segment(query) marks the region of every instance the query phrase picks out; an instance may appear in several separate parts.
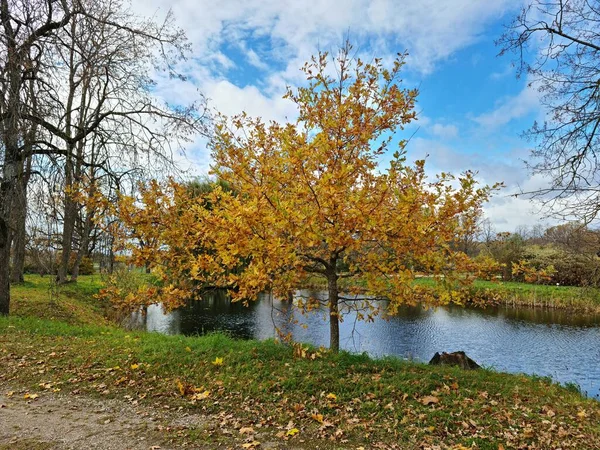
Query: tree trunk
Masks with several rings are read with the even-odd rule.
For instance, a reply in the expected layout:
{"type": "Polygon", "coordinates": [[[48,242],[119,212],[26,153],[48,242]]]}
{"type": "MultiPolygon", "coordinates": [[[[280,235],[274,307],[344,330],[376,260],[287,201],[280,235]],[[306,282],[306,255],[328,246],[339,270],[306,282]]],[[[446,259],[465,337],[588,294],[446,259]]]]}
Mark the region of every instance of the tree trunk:
{"type": "Polygon", "coordinates": [[[1,215],[0,218],[0,315],[9,315],[10,297],[10,285],[9,281],[10,273],[10,268],[9,264],[10,258],[10,245],[9,226],[1,215]]]}
{"type": "Polygon", "coordinates": [[[70,192],[73,187],[73,170],[71,158],[67,155],[65,178],[65,202],[63,222],[62,247],[62,253],[57,276],[57,282],[60,284],[66,283],[72,246],[73,235],[77,214],[77,205],[70,192]]]}
{"type": "Polygon", "coordinates": [[[335,353],[339,352],[339,343],[340,339],[339,330],[339,302],[338,281],[338,277],[333,268],[327,275],[328,287],[328,299],[330,327],[330,350],[335,353]]]}
{"type": "MultiPolygon", "coordinates": [[[[75,145],[71,142],[67,142],[66,148],[65,167],[65,193],[62,242],[62,254],[57,275],[57,281],[60,285],[66,282],[68,271],[74,231],[77,214],[77,203],[73,197],[74,193],[75,171],[75,165],[73,160],[75,157],[75,145]]],[[[72,122],[76,113],[73,106],[76,93],[76,83],[75,50],[73,44],[69,49],[69,89],[65,110],[65,136],[72,137],[73,131],[72,122]]],[[[77,20],[71,20],[71,31],[72,35],[76,35],[77,25],[77,20]]]]}
{"type": "Polygon", "coordinates": [[[24,283],[24,268],[25,262],[26,240],[27,199],[27,188],[30,176],[31,168],[31,157],[29,157],[26,162],[23,168],[19,174],[15,191],[13,210],[14,220],[14,233],[12,245],[12,264],[10,278],[11,283],[24,283]]]}
{"type": "Polygon", "coordinates": [[[25,250],[26,242],[26,218],[27,214],[26,203],[26,194],[22,185],[20,182],[15,197],[15,203],[19,203],[15,205],[14,214],[14,233],[12,246],[13,250],[12,261],[12,265],[10,275],[10,283],[24,283],[24,277],[25,250]]]}
{"type": "Polygon", "coordinates": [[[10,263],[12,236],[12,232],[11,227],[13,223],[13,198],[15,194],[19,164],[19,149],[17,137],[17,130],[8,130],[8,134],[5,128],[5,150],[2,180],[0,183],[0,315],[8,315],[10,307],[10,263]]]}
{"type": "Polygon", "coordinates": [[[21,69],[17,55],[17,42],[9,12],[9,3],[5,0],[0,0],[0,19],[5,37],[3,41],[6,46],[6,54],[15,56],[8,58],[5,68],[5,82],[8,81],[7,89],[2,93],[8,101],[2,105],[5,109],[1,112],[9,115],[0,122],[0,136],[4,150],[4,157],[0,187],[0,315],[8,315],[10,307],[10,262],[13,219],[12,215],[13,199],[18,178],[19,168],[22,164],[22,156],[19,145],[20,131],[20,122],[18,116],[20,108],[21,69]]]}
{"type": "Polygon", "coordinates": [[[88,253],[89,247],[90,235],[92,224],[92,212],[88,210],[88,214],[85,219],[80,238],[80,243],[75,262],[72,271],[71,277],[71,281],[77,281],[82,260],[88,253]]]}

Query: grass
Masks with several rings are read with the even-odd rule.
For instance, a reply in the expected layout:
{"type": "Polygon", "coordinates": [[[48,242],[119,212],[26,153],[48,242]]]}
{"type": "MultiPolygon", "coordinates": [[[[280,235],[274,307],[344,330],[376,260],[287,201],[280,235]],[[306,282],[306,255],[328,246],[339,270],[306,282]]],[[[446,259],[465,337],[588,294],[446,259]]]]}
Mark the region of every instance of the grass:
{"type": "Polygon", "coordinates": [[[70,283],[63,285],[57,285],[51,276],[26,275],[24,283],[11,286],[11,315],[22,317],[36,317],[57,320],[72,324],[108,324],[109,322],[106,318],[109,314],[109,305],[94,298],[94,296],[102,286],[102,280],[100,275],[80,276],[77,283],[70,283]]]}
{"type": "Polygon", "coordinates": [[[316,442],[326,446],[330,441],[349,449],[380,442],[384,448],[443,445],[456,448],[476,446],[482,449],[512,448],[568,446],[575,448],[599,448],[593,443],[600,442],[600,403],[540,378],[504,374],[486,370],[465,372],[454,368],[441,368],[405,362],[395,359],[373,360],[365,356],[342,353],[336,355],[317,349],[284,346],[275,342],[238,341],[220,334],[203,337],[166,336],[139,332],[127,332],[113,327],[75,326],[55,321],[16,317],[0,320],[1,364],[0,383],[20,387],[23,392],[37,392],[41,395],[59,388],[65,395],[85,395],[120,398],[156,406],[199,412],[222,424],[218,428],[191,432],[186,438],[230,444],[240,437],[239,428],[260,429],[275,441],[291,440],[297,448],[311,448],[316,442]],[[297,436],[288,435],[293,428],[298,430],[297,436]],[[222,357],[222,365],[214,364],[222,357]]]}
{"type": "MultiPolygon", "coordinates": [[[[469,291],[467,296],[484,304],[503,305],[513,307],[537,307],[563,309],[573,311],[600,313],[600,289],[588,287],[541,285],[526,283],[476,280],[471,287],[465,288],[469,291]]],[[[418,285],[434,287],[434,281],[426,276],[415,281],[418,285]]]]}
{"type": "Polygon", "coordinates": [[[513,282],[506,282],[498,283],[487,281],[477,280],[474,285],[476,289],[487,289],[500,291],[503,295],[505,304],[517,306],[538,306],[577,310],[594,310],[600,313],[600,290],[592,287],[559,286],[547,285],[541,285],[513,282]]]}
{"type": "Polygon", "coordinates": [[[141,332],[129,332],[91,318],[99,316],[104,307],[89,298],[100,282],[94,278],[83,278],[80,285],[62,287],[52,305],[43,293],[49,284],[30,278],[25,286],[15,289],[17,299],[14,316],[0,319],[0,386],[9,386],[20,399],[27,393],[113,397],[132,403],[205,415],[210,426],[180,430],[172,435],[178,445],[238,448],[258,440],[285,448],[443,448],[463,449],[556,448],[600,449],[600,402],[584,398],[577,392],[552,383],[549,379],[499,373],[487,370],[469,371],[411,363],[392,358],[374,360],[364,355],[336,354],[305,346],[286,346],[273,341],[238,341],[221,334],[198,337],[170,336],[141,332]],[[60,321],[28,316],[30,312],[35,316],[58,317],[60,321]],[[251,428],[252,434],[239,432],[251,428]]]}

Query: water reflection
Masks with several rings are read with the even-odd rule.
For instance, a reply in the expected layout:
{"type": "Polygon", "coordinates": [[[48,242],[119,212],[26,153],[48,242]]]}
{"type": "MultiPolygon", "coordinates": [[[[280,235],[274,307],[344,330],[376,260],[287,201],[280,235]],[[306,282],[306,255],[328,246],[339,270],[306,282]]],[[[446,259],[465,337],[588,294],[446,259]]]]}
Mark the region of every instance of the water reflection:
{"type": "MultiPolygon", "coordinates": [[[[356,312],[348,311],[340,328],[340,346],[352,352],[366,352],[375,357],[391,355],[427,362],[436,351],[449,351],[464,350],[478,363],[503,371],[531,373],[551,377],[558,381],[576,383],[590,396],[600,397],[600,316],[580,315],[554,310],[494,308],[484,310],[455,307],[428,309],[419,306],[401,308],[395,316],[387,318],[379,316],[371,323],[356,320],[356,312]]],[[[224,292],[218,291],[205,295],[202,299],[169,314],[164,314],[160,306],[150,306],[146,314],[136,313],[132,318],[132,325],[163,333],[193,335],[216,331],[225,331],[236,337],[262,339],[276,336],[277,329],[299,341],[329,346],[329,330],[326,311],[322,309],[303,315],[292,303],[277,300],[266,294],[246,308],[241,303],[232,303],[224,292]]],[[[320,293],[300,292],[306,295],[321,295],[320,293]]],[[[379,302],[379,306],[385,309],[385,302],[379,302]]]]}

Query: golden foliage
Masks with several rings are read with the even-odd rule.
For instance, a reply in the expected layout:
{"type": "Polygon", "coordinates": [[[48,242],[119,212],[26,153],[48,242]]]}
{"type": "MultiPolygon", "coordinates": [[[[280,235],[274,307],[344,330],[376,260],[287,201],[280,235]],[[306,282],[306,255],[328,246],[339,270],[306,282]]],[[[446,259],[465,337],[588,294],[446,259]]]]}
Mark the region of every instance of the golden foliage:
{"type": "Polygon", "coordinates": [[[220,115],[211,144],[215,176],[224,183],[205,193],[190,192],[185,186],[172,182],[165,186],[153,183],[141,190],[141,199],[121,197],[118,211],[124,226],[124,236],[136,265],[149,265],[165,286],[153,288],[153,298],[171,309],[193,296],[200,285],[230,287],[233,300],[250,301],[267,289],[284,299],[311,276],[325,277],[336,290],[340,277],[365,286],[366,295],[390,300],[389,312],[393,313],[400,304],[416,302],[414,276],[420,271],[432,276],[445,291],[425,299],[437,304],[452,302],[454,288],[468,283],[479,273],[489,270],[453,248],[452,242],[469,230],[463,225],[476,216],[494,188],[478,186],[473,173],[467,172],[458,177],[443,173],[431,181],[425,175],[425,161],[407,164],[403,141],[394,134],[416,118],[414,107],[417,91],[401,88],[400,74],[405,55],[399,55],[389,70],[376,58],[371,64],[350,57],[350,47],[345,47],[334,60],[335,72],[324,52],[303,67],[309,84],[296,90],[289,89],[285,96],[298,107],[298,120],[291,124],[266,123],[243,113],[230,119],[220,115]],[[384,164],[392,144],[398,145],[386,169],[384,164]]]}

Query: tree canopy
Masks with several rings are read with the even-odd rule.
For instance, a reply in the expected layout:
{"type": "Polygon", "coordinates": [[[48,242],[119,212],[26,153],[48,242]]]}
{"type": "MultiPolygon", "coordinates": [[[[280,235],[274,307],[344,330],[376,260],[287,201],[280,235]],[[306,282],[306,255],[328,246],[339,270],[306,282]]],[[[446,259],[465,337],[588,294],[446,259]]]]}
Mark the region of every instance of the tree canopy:
{"type": "Polygon", "coordinates": [[[348,45],[334,58],[322,52],[303,67],[308,84],[295,90],[289,88],[285,96],[297,106],[298,120],[283,125],[242,114],[233,118],[219,117],[211,144],[215,175],[231,189],[225,190],[218,186],[204,196],[190,195],[189,190],[173,182],[167,190],[155,184],[145,191],[142,203],[125,198],[121,202],[124,225],[155,236],[155,249],[133,247],[133,256],[141,263],[150,263],[165,282],[165,287],[151,290],[166,306],[177,306],[195,294],[192,285],[215,285],[230,288],[233,300],[248,301],[253,299],[267,289],[283,299],[315,276],[327,282],[332,350],[339,349],[340,305],[360,291],[356,288],[340,289],[342,278],[369,297],[389,299],[388,311],[393,313],[400,304],[416,302],[414,278],[418,271],[434,277],[447,290],[420,300],[444,304],[453,300],[452,288],[476,275],[477,267],[464,253],[454,249],[453,241],[468,231],[470,215],[476,216],[493,188],[477,185],[474,175],[468,172],[456,178],[442,173],[430,182],[425,174],[425,161],[408,164],[405,157],[406,140],[396,143],[398,131],[415,118],[416,90],[402,88],[400,76],[405,56],[400,54],[388,70],[378,58],[369,63],[353,58],[348,45]],[[393,156],[389,155],[392,144],[398,146],[393,156]]]}

